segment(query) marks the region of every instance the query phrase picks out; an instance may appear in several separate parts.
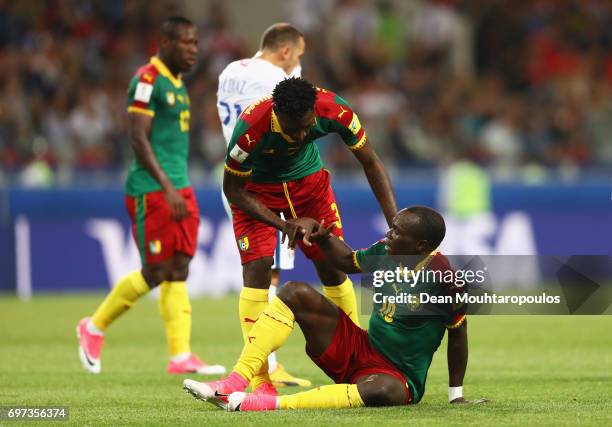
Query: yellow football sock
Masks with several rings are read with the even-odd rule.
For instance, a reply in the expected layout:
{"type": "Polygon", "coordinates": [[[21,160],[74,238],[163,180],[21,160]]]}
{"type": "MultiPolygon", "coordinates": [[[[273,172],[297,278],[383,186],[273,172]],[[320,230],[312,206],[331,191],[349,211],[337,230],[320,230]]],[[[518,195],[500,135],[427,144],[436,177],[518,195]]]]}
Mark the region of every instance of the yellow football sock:
{"type": "MultiPolygon", "coordinates": [[[[249,342],[248,336],[251,329],[261,314],[268,305],[268,289],[263,289],[251,288],[244,286],[240,294],[239,301],[239,311],[241,328],[245,345],[249,342]]],[[[268,373],[268,366],[267,361],[252,379],[250,384],[253,391],[264,383],[271,383],[268,373]]]]}
{"type": "Polygon", "coordinates": [[[132,306],[139,297],[149,292],[149,288],[145,280],[140,271],[130,273],[120,279],[98,308],[92,317],[92,322],[95,327],[103,331],[118,317],[132,306]]]}
{"type": "Polygon", "coordinates": [[[192,315],[191,306],[185,281],[175,281],[173,282],[162,282],[160,287],[159,310],[164,323],[167,339],[170,357],[180,354],[191,352],[190,343],[192,319],[192,315]]]}
{"type": "Polygon", "coordinates": [[[233,370],[237,372],[246,379],[254,378],[260,374],[262,367],[266,366],[269,354],[279,348],[287,339],[293,329],[295,318],[293,312],[276,296],[259,317],[248,333],[248,337],[240,357],[233,370]]]}
{"type": "Polygon", "coordinates": [[[346,280],[341,284],[337,286],[323,286],[323,293],[333,302],[346,313],[353,322],[358,326],[360,326],[358,309],[353,285],[351,279],[347,276],[346,280]]]}
{"type": "MultiPolygon", "coordinates": [[[[270,287],[269,288],[269,293],[268,298],[270,304],[275,297],[276,297],[278,280],[278,276],[273,274],[270,287]]],[[[278,363],[276,357],[276,355],[273,351],[268,358],[268,366],[271,380],[273,376],[272,374],[278,367],[278,363]]]]}
{"type": "Polygon", "coordinates": [[[322,409],[363,407],[365,405],[359,394],[356,384],[335,384],[320,387],[307,391],[289,395],[279,396],[279,409],[322,409]]]}

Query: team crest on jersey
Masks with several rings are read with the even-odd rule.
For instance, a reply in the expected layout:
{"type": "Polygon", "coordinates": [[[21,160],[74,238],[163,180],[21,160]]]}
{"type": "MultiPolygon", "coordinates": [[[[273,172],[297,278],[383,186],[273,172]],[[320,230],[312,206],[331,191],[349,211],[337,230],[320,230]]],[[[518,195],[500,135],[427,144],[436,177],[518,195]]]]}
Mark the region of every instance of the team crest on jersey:
{"type": "Polygon", "coordinates": [[[162,245],[160,240],[149,241],[149,250],[151,254],[156,255],[160,254],[162,250],[162,245]]]}
{"type": "Polygon", "coordinates": [[[167,100],[169,105],[172,106],[175,104],[175,97],[174,92],[170,92],[170,91],[166,93],[167,97],[167,100]]]}
{"type": "Polygon", "coordinates": [[[349,128],[354,135],[358,135],[357,134],[361,128],[361,125],[357,115],[354,113],[353,112],[353,117],[351,122],[349,126],[349,128]]]}
{"type": "Polygon", "coordinates": [[[250,246],[249,240],[247,236],[246,235],[241,237],[237,240],[239,248],[239,249],[244,252],[247,252],[250,246]]]}

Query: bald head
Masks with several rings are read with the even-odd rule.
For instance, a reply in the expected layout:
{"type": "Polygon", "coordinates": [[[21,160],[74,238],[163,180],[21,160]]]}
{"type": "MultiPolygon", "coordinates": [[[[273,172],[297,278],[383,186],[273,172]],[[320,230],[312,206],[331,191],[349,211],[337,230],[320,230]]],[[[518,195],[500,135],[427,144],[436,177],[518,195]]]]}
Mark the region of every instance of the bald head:
{"type": "Polygon", "coordinates": [[[305,41],[303,35],[294,27],[287,23],[276,23],[266,29],[262,36],[260,46],[261,55],[260,58],[269,62],[283,69],[287,75],[291,75],[300,65],[300,58],[303,54],[305,50],[305,41]]]}
{"type": "Polygon", "coordinates": [[[304,38],[303,34],[289,23],[276,23],[267,28],[262,35],[260,43],[260,50],[262,51],[266,49],[273,51],[275,51],[288,44],[295,45],[299,44],[300,40],[304,38]]]}

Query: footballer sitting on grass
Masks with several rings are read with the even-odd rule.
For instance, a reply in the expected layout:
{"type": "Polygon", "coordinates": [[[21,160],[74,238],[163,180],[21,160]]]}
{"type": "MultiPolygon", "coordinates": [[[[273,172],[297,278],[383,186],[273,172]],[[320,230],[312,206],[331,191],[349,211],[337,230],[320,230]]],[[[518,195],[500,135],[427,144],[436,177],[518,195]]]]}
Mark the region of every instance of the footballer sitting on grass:
{"type": "MultiPolygon", "coordinates": [[[[210,382],[184,381],[184,389],[195,397],[230,411],[256,411],[284,409],[347,408],[370,406],[384,406],[414,404],[422,400],[428,370],[434,354],[448,328],[449,403],[469,403],[463,398],[462,387],[468,359],[467,325],[465,307],[450,307],[443,316],[402,316],[401,311],[387,305],[375,304],[371,317],[368,331],[361,329],[340,309],[328,299],[306,283],[289,282],[281,290],[252,327],[241,355],[231,374],[226,379],[210,382]],[[249,394],[244,392],[250,380],[266,361],[269,354],[284,344],[293,329],[295,321],[299,324],[305,338],[307,355],[337,384],[323,386],[301,393],[279,396],[249,394]]],[[[419,261],[414,267],[445,271],[451,269],[445,257],[436,251],[445,234],[445,222],[439,213],[427,207],[412,207],[401,210],[394,218],[386,237],[367,249],[355,251],[331,233],[333,225],[318,224],[315,220],[306,219],[304,242],[317,242],[327,257],[339,269],[349,274],[373,271],[374,264],[393,262],[391,255],[416,255],[419,261]]],[[[460,291],[456,286],[447,286],[446,291],[451,293],[460,291]]]]}

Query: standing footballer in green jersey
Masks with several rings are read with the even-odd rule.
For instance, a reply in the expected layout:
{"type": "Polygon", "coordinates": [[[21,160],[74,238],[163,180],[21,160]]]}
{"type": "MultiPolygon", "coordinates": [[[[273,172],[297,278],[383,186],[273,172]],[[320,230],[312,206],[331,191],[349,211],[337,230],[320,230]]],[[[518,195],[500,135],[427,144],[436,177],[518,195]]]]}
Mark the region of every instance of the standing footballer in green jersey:
{"type": "MultiPolygon", "coordinates": [[[[227,153],[223,183],[224,193],[231,205],[234,231],[243,269],[244,285],[239,298],[239,313],[244,341],[248,339],[253,320],[258,318],[268,304],[271,269],[279,231],[288,238],[288,246],[292,249],[296,242],[306,257],[312,261],[323,286],[323,293],[348,314],[352,321],[359,324],[356,300],[352,281],[347,275],[333,266],[315,244],[307,245],[297,241],[296,237],[300,231],[300,218],[305,217],[337,224],[332,233],[341,238],[343,234],[341,215],[331,184],[331,173],[324,168],[316,143],[320,138],[333,133],[337,134],[359,162],[385,217],[389,223],[397,210],[395,198],[387,171],[370,143],[357,115],[346,101],[332,91],[320,88],[301,78],[287,78],[276,85],[271,96],[263,98],[243,111],[234,129],[227,153]]],[[[254,377],[252,387],[257,388],[263,387],[267,394],[274,391],[264,365],[261,375],[254,377]]]]}
{"type": "Polygon", "coordinates": [[[101,372],[101,352],[106,328],[141,297],[155,287],[160,286],[159,308],[166,330],[170,359],[167,369],[172,374],[194,373],[221,374],[226,370],[220,365],[205,365],[190,349],[191,323],[191,308],[186,287],[189,263],[195,252],[199,220],[198,206],[187,173],[189,138],[190,101],[181,74],[189,71],[195,62],[198,49],[197,29],[192,22],[182,17],[170,17],[163,22],[160,29],[158,55],[137,71],[128,88],[128,129],[135,157],[126,182],[126,206],[132,222],[132,233],[140,253],[143,269],[131,273],[121,279],[91,317],[82,318],[77,328],[80,358],[85,369],[93,373],[101,372]]]}
{"type": "MultiPolygon", "coordinates": [[[[305,283],[289,282],[280,291],[277,296],[253,326],[249,334],[252,339],[243,349],[241,356],[232,373],[224,380],[206,383],[185,380],[184,388],[194,396],[231,411],[253,411],[285,409],[343,408],[416,404],[422,399],[428,370],[434,354],[448,329],[449,403],[466,403],[462,389],[468,358],[467,324],[464,306],[449,306],[437,316],[404,316],[389,303],[375,305],[367,332],[351,322],[345,313],[314,289],[305,283]],[[336,384],[321,387],[305,392],[282,396],[269,396],[243,393],[247,383],[265,361],[269,352],[285,343],[296,321],[306,338],[306,351],[311,358],[336,384]]],[[[338,268],[347,273],[366,272],[373,268],[391,267],[395,260],[389,255],[413,255],[413,270],[449,271],[447,259],[435,251],[445,236],[445,221],[435,210],[424,207],[410,207],[397,213],[385,238],[368,249],[355,251],[331,233],[334,224],[327,225],[311,220],[301,222],[309,239],[319,244],[326,257],[338,268]]],[[[449,295],[459,292],[459,288],[452,285],[444,287],[449,295]]]]}

